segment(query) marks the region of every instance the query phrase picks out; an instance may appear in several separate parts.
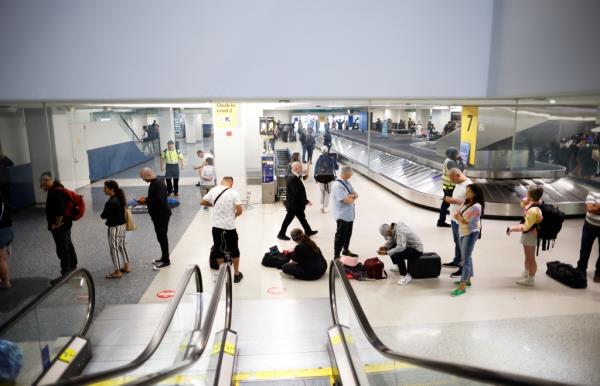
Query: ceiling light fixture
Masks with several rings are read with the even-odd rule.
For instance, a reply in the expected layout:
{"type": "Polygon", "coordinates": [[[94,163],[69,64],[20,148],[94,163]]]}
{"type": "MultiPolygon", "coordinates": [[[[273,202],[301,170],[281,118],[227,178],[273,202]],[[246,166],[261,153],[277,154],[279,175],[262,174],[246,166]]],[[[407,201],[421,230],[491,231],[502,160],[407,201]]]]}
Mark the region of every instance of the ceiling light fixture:
{"type": "Polygon", "coordinates": [[[548,103],[552,104],[556,104],[556,100],[554,99],[550,99],[549,98],[548,103]]]}

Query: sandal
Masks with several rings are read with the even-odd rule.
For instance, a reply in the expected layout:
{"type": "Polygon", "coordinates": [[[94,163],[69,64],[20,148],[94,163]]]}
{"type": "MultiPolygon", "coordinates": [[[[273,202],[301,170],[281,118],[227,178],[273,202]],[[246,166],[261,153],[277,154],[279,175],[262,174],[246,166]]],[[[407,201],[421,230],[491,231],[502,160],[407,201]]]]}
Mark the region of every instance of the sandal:
{"type": "Polygon", "coordinates": [[[120,275],[116,275],[113,273],[109,274],[104,277],[107,279],[117,279],[123,277],[120,275]]]}

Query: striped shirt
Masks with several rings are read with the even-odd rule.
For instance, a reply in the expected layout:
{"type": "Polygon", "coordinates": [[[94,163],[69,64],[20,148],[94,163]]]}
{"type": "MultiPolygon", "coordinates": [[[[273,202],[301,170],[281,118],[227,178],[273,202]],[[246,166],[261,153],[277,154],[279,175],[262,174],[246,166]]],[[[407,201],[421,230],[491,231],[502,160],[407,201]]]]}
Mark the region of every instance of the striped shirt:
{"type": "MultiPolygon", "coordinates": [[[[600,192],[589,192],[586,199],[586,204],[591,204],[600,205],[600,192]]],[[[594,226],[599,226],[600,228],[600,215],[591,213],[588,211],[586,214],[586,221],[590,224],[594,226]]]]}

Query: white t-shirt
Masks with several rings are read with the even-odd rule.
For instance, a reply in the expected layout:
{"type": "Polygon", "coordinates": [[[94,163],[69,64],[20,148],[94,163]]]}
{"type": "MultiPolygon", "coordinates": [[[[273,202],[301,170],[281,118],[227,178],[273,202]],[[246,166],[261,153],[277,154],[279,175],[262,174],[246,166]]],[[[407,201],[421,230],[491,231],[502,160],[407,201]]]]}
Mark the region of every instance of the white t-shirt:
{"type": "MultiPolygon", "coordinates": [[[[212,225],[217,228],[229,230],[235,229],[235,209],[236,205],[241,205],[241,201],[239,193],[232,189],[229,189],[221,195],[212,210],[212,225]]],[[[220,185],[211,189],[202,199],[205,200],[214,205],[215,200],[227,187],[220,185]]]]}
{"type": "Polygon", "coordinates": [[[466,199],[466,187],[471,184],[473,184],[471,180],[467,178],[464,182],[455,185],[452,196],[453,199],[457,199],[461,200],[461,204],[451,204],[449,209],[450,211],[450,215],[452,219],[451,221],[458,222],[454,218],[454,213],[459,210],[462,204],[466,199]]]}
{"type": "Polygon", "coordinates": [[[210,177],[211,179],[212,180],[207,180],[203,178],[201,178],[200,183],[200,185],[205,186],[214,186],[215,184],[215,170],[213,165],[204,165],[202,168],[201,173],[201,177],[210,177]]]}
{"type": "Polygon", "coordinates": [[[212,154],[208,153],[204,153],[202,157],[197,159],[199,160],[198,161],[196,167],[202,167],[206,164],[206,160],[210,158],[213,158],[214,160],[214,156],[212,154]]]}

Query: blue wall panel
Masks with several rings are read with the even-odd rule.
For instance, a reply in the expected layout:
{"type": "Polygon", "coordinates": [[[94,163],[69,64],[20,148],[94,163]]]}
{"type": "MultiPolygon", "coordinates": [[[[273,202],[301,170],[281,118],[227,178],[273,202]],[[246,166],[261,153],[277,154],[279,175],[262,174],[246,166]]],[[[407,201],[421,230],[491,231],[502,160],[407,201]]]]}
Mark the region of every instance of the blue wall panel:
{"type": "Polygon", "coordinates": [[[8,168],[11,182],[11,207],[16,210],[30,206],[35,203],[35,199],[33,182],[32,167],[30,163],[8,168]]]}
{"type": "Polygon", "coordinates": [[[122,143],[108,146],[90,150],[88,150],[88,158],[90,173],[90,181],[96,181],[117,173],[134,166],[152,159],[154,157],[143,154],[133,141],[122,143]]]}

